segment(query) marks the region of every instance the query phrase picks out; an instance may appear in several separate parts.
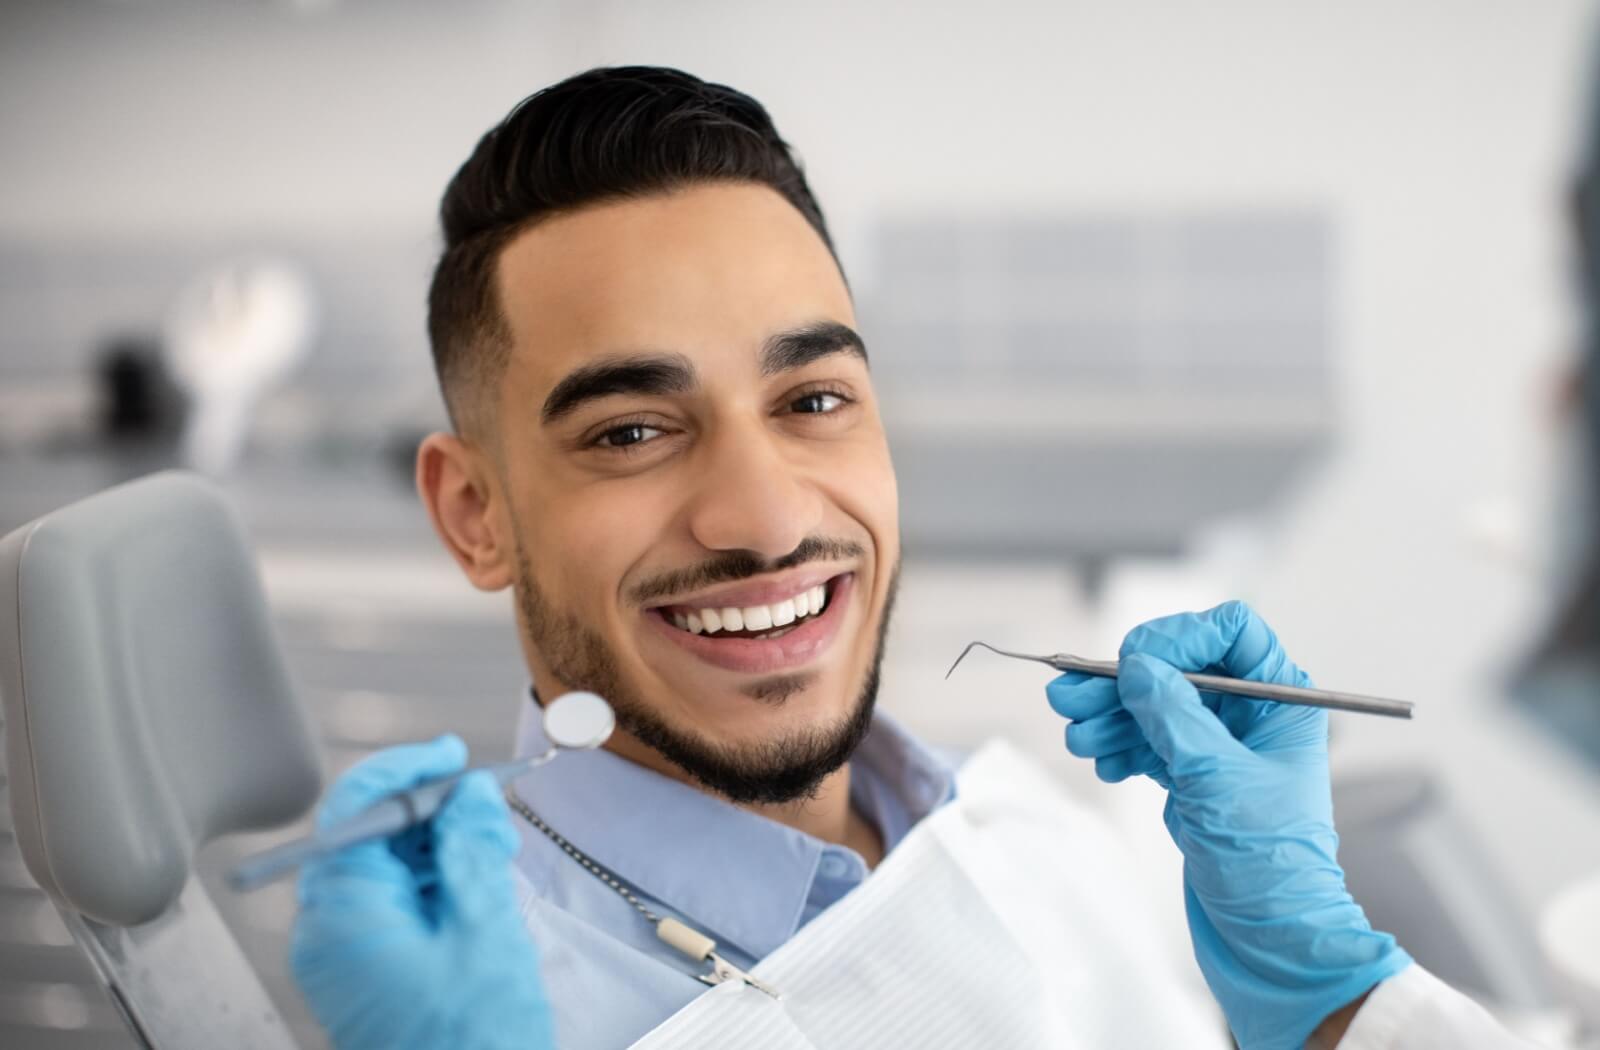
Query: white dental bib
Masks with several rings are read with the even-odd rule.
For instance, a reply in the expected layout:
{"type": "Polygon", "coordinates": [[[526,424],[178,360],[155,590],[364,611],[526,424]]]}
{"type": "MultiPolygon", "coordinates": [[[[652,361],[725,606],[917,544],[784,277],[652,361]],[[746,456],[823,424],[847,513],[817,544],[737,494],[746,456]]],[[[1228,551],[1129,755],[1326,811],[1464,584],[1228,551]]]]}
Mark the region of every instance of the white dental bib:
{"type": "Polygon", "coordinates": [[[747,1048],[782,1050],[1033,1048],[1180,1047],[1229,1048],[1220,1014],[1148,920],[1145,899],[1129,886],[1130,854],[1100,817],[1072,801],[1047,775],[1009,744],[991,742],[959,770],[957,799],[918,824],[862,885],[812,921],[750,971],[782,993],[781,1001],[736,980],[712,987],[635,1043],[635,1050],[747,1048]]]}

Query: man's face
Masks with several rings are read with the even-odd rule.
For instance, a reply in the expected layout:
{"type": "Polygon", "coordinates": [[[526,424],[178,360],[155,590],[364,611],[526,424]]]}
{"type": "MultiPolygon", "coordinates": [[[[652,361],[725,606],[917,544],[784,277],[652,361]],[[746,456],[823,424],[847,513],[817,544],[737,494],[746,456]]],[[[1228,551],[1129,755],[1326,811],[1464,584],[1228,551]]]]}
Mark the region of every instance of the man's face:
{"type": "Polygon", "coordinates": [[[739,801],[780,801],[803,794],[846,758],[866,726],[899,558],[896,482],[849,296],[825,243],[790,203],[765,186],[724,182],[587,208],[543,222],[511,241],[499,259],[498,290],[513,340],[510,364],[496,393],[498,473],[517,555],[516,588],[525,649],[543,696],[588,687],[613,700],[624,732],[619,751],[643,745],[739,801]]]}

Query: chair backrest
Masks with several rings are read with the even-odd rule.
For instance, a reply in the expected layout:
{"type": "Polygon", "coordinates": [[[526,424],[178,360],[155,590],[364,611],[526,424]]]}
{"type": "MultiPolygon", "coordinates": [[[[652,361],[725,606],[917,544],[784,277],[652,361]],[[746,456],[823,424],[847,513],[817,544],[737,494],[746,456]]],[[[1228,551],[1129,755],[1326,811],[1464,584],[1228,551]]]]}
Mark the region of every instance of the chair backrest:
{"type": "Polygon", "coordinates": [[[219,834],[278,825],[301,815],[319,794],[320,768],[310,724],[290,685],[243,530],[219,491],[191,474],[165,472],[118,486],[35,520],[0,540],[0,702],[5,718],[5,755],[17,843],[30,873],[57,905],[146,1046],[262,1045],[291,1046],[257,981],[191,869],[196,849],[219,834]],[[204,1020],[206,993],[192,981],[210,981],[216,1017],[204,1020]]]}

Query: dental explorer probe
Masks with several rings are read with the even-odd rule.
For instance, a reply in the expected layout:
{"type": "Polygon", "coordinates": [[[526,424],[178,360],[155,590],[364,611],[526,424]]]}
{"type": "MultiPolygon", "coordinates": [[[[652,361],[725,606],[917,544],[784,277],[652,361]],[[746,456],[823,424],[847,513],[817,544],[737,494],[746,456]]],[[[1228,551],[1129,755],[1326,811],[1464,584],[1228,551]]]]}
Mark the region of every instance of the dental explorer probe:
{"type": "MultiPolygon", "coordinates": [[[[391,836],[430,819],[444,803],[457,782],[472,769],[431,781],[388,797],[347,820],[248,857],[227,874],[230,887],[239,893],[259,888],[312,859],[364,841],[391,836]]],[[[543,708],[543,727],[551,745],[545,752],[515,761],[477,768],[489,772],[502,787],[567,750],[587,750],[600,746],[610,737],[615,725],[614,713],[608,702],[594,693],[574,692],[557,697],[543,708]]]]}
{"type": "MultiPolygon", "coordinates": [[[[1237,696],[1407,719],[1411,718],[1414,705],[1410,702],[1306,687],[1300,687],[1199,673],[1183,673],[1183,677],[1200,689],[1237,696]]],[[[981,641],[975,641],[968,644],[946,674],[946,679],[974,647],[981,646],[1003,656],[1045,663],[1058,671],[1070,671],[1101,677],[1116,678],[1119,670],[1119,661],[1096,661],[1067,654],[1035,655],[1010,652],[981,641]]]]}

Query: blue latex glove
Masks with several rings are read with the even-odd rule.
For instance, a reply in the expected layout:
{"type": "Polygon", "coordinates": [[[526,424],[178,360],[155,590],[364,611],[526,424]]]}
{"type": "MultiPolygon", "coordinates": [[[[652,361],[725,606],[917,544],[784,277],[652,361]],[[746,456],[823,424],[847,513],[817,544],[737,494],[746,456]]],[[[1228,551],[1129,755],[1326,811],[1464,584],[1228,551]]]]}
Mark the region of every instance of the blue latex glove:
{"type": "Polygon", "coordinates": [[[1214,609],[1153,620],[1131,631],[1120,648],[1121,674],[1116,680],[1067,673],[1047,685],[1048,700],[1058,713],[1072,720],[1066,731],[1068,751],[1094,760],[1100,779],[1114,782],[1139,773],[1150,776],[1168,790],[1165,824],[1183,855],[1186,910],[1197,961],[1239,1044],[1245,1049],[1299,1047],[1324,1019],[1412,961],[1390,935],[1374,931],[1348,892],[1337,860],[1327,759],[1328,716],[1326,710],[1198,692],[1178,671],[1202,671],[1283,684],[1310,685],[1310,678],[1289,660],[1270,628],[1243,603],[1231,602],[1214,609]]]}
{"type": "MultiPolygon", "coordinates": [[[[510,867],[520,844],[497,784],[486,772],[465,776],[431,820],[390,840],[359,844],[304,866],[299,881],[300,908],[293,930],[290,968],[307,1002],[338,1050],[544,1050],[555,1045],[535,948],[517,909],[510,867]]],[[[391,794],[464,769],[468,749],[453,734],[428,743],[393,747],[367,758],[338,779],[317,815],[319,827],[343,820],[391,794]]]]}

